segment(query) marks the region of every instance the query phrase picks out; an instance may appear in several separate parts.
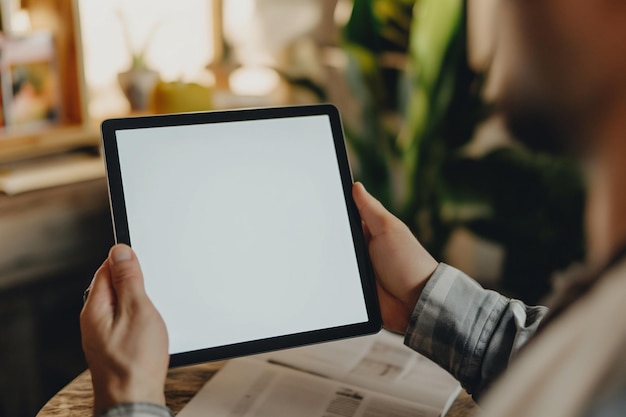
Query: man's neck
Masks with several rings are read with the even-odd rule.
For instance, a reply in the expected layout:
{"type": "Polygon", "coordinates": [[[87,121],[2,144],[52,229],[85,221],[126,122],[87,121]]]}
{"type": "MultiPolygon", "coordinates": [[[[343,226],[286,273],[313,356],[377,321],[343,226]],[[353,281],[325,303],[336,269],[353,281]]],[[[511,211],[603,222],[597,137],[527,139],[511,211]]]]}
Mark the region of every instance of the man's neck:
{"type": "Polygon", "coordinates": [[[588,263],[597,266],[605,264],[626,243],[626,105],[616,108],[612,115],[607,115],[605,129],[599,131],[600,135],[594,140],[594,154],[586,164],[587,182],[587,213],[586,224],[588,247],[588,263]]]}

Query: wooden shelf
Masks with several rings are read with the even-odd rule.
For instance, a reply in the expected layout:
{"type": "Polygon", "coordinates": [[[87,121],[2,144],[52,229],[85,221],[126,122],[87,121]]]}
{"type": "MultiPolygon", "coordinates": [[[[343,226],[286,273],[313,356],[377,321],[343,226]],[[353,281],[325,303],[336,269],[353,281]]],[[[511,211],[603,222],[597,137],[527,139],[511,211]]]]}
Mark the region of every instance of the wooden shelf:
{"type": "Polygon", "coordinates": [[[100,134],[97,128],[81,126],[67,126],[65,127],[56,127],[30,133],[26,133],[0,138],[0,163],[3,163],[63,152],[73,149],[84,147],[98,147],[100,142],[100,134]]]}

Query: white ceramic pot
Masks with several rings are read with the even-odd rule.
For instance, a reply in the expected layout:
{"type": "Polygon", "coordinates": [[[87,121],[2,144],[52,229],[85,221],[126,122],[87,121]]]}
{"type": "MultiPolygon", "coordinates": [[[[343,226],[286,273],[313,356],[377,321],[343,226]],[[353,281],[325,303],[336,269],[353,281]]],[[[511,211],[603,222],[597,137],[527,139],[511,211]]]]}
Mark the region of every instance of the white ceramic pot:
{"type": "Polygon", "coordinates": [[[159,79],[159,74],[155,71],[147,69],[133,69],[118,74],[118,82],[124,94],[130,103],[131,111],[145,111],[149,109],[153,92],[159,79]]]}

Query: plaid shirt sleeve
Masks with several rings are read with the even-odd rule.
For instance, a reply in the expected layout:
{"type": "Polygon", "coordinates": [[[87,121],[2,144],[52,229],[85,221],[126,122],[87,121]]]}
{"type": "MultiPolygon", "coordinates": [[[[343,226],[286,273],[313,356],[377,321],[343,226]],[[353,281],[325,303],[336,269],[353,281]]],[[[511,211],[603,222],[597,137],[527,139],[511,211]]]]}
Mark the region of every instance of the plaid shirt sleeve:
{"type": "Polygon", "coordinates": [[[152,403],[124,403],[113,407],[100,414],[99,417],[173,417],[173,413],[168,408],[152,403]]]}
{"type": "Polygon", "coordinates": [[[520,301],[507,298],[493,291],[484,289],[477,283],[459,270],[442,263],[438,267],[424,289],[413,312],[405,337],[405,344],[414,350],[428,357],[453,375],[471,395],[477,398],[504,369],[515,355],[534,334],[548,309],[542,306],[530,307],[520,301]]]}

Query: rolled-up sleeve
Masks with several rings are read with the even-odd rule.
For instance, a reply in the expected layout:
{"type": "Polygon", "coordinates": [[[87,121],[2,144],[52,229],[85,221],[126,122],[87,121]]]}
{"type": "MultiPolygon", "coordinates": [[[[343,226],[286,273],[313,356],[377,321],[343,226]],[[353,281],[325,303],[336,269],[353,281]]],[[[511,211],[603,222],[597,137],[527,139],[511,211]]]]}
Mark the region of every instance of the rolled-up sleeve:
{"type": "Polygon", "coordinates": [[[509,362],[536,331],[548,308],[541,306],[531,307],[518,300],[510,299],[495,292],[485,289],[461,271],[442,263],[435,271],[425,287],[412,315],[405,337],[405,344],[416,351],[428,357],[452,374],[474,398],[478,397],[507,366],[509,362]]]}
{"type": "Polygon", "coordinates": [[[111,408],[99,415],[99,417],[173,417],[172,411],[165,407],[151,403],[124,403],[111,408]]]}

